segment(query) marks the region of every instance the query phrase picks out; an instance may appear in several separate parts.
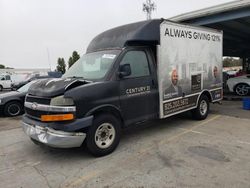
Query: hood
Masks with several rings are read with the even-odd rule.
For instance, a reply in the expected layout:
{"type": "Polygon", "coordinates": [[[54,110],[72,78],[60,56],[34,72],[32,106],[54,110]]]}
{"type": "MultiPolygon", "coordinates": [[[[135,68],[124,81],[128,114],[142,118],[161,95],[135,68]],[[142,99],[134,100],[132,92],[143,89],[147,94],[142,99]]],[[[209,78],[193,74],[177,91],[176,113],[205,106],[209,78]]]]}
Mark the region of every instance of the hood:
{"type": "Polygon", "coordinates": [[[9,97],[20,95],[21,93],[17,91],[9,91],[11,92],[1,93],[0,95],[0,99],[3,99],[9,97]]]}
{"type": "Polygon", "coordinates": [[[52,79],[44,79],[40,80],[30,86],[28,93],[32,95],[44,97],[52,97],[64,94],[65,92],[66,91],[71,89],[91,82],[92,81],[87,81],[82,79],[72,78],[56,78],[52,79]]]}

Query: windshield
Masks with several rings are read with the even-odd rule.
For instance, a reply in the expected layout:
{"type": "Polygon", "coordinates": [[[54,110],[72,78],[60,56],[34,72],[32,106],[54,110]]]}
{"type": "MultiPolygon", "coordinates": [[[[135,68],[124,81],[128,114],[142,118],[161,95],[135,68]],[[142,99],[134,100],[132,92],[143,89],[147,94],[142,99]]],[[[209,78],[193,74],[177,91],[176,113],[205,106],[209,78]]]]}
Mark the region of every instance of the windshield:
{"type": "Polygon", "coordinates": [[[17,83],[19,83],[26,80],[27,74],[23,74],[22,73],[18,74],[13,74],[11,78],[12,78],[12,82],[17,83]]]}
{"type": "Polygon", "coordinates": [[[33,80],[35,81],[32,81],[19,88],[17,91],[20,92],[27,92],[30,86],[38,80],[33,80]]]}
{"type": "Polygon", "coordinates": [[[120,52],[120,50],[110,50],[108,51],[101,51],[83,55],[78,61],[73,64],[70,68],[63,76],[63,78],[76,77],[81,77],[85,79],[95,80],[96,79],[100,79],[104,77],[112,65],[115,59],[120,52]]]}

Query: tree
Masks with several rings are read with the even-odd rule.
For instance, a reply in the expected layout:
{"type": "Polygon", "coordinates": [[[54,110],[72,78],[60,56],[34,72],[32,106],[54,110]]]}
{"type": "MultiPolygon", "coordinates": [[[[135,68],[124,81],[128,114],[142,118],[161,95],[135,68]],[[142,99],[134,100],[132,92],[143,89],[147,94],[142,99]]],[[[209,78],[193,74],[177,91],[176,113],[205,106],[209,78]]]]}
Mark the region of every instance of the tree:
{"type": "Polygon", "coordinates": [[[75,50],[72,55],[73,61],[74,62],[76,62],[80,57],[80,56],[75,50]]]}
{"type": "Polygon", "coordinates": [[[68,63],[68,68],[70,68],[80,57],[80,55],[76,52],[78,51],[73,51],[72,56],[69,58],[68,63]]]}
{"type": "Polygon", "coordinates": [[[66,66],[64,58],[58,58],[57,64],[58,64],[56,68],[57,71],[62,73],[63,74],[64,74],[66,70],[66,66]]]}
{"type": "Polygon", "coordinates": [[[0,64],[0,69],[4,69],[5,67],[5,65],[0,64]]]}
{"type": "Polygon", "coordinates": [[[68,69],[74,64],[73,59],[71,56],[68,61],[68,69]]]}

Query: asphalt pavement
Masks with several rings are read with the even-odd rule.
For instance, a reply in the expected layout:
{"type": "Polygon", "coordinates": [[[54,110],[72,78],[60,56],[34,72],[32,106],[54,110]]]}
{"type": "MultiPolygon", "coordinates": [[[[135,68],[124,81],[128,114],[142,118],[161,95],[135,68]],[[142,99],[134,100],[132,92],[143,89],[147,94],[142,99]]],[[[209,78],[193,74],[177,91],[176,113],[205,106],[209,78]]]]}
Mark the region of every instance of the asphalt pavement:
{"type": "Polygon", "coordinates": [[[196,121],[191,119],[188,113],[163,120],[156,121],[125,130],[118,148],[110,155],[100,158],[96,158],[88,154],[88,152],[81,148],[73,149],[54,149],[33,144],[27,136],[22,131],[20,127],[20,116],[14,119],[6,118],[0,118],[0,187],[26,187],[24,188],[42,187],[144,187],[250,187],[250,111],[242,110],[242,105],[240,101],[223,101],[223,105],[215,104],[211,106],[211,112],[207,119],[202,121],[196,121]]]}

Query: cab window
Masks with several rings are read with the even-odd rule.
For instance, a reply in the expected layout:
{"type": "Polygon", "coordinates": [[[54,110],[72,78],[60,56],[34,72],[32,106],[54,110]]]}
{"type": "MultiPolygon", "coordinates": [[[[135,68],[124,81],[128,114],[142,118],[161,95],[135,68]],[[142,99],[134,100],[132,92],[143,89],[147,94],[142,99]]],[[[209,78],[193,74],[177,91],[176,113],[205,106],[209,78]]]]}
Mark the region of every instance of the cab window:
{"type": "Polygon", "coordinates": [[[9,75],[6,75],[6,80],[11,80],[9,75]]]}
{"type": "Polygon", "coordinates": [[[131,78],[138,77],[149,76],[150,74],[148,62],[147,57],[144,51],[128,51],[123,58],[120,64],[121,65],[126,64],[130,64],[131,70],[131,75],[130,75],[125,78],[131,78]]]}

